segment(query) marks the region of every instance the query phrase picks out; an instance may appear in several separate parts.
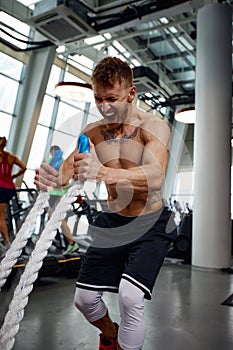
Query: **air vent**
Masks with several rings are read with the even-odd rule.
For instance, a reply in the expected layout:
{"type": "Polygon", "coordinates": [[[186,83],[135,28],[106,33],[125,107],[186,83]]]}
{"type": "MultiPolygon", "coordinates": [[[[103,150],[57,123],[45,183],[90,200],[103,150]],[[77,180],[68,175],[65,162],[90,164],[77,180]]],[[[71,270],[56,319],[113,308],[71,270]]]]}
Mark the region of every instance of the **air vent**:
{"type": "Polygon", "coordinates": [[[161,88],[159,85],[159,78],[157,74],[148,67],[141,66],[133,68],[134,80],[134,85],[136,86],[138,95],[148,92],[154,92],[160,90],[161,88]]]}
{"type": "Polygon", "coordinates": [[[63,45],[69,43],[91,36],[98,34],[88,23],[87,9],[84,5],[77,1],[42,0],[42,1],[36,3],[34,12],[32,17],[25,22],[34,28],[46,37],[57,45],[63,45]]]}

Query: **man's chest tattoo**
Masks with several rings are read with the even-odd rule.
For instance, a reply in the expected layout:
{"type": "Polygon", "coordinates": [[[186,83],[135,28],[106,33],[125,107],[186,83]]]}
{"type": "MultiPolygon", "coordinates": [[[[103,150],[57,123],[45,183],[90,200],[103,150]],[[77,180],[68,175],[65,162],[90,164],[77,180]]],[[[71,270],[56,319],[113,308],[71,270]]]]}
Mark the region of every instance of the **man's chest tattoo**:
{"type": "Polygon", "coordinates": [[[118,134],[116,131],[109,129],[105,130],[101,130],[101,134],[103,135],[105,141],[109,144],[115,143],[119,144],[128,143],[130,139],[132,139],[136,136],[138,131],[138,127],[135,127],[134,131],[130,134],[124,133],[121,138],[117,138],[118,134]]]}

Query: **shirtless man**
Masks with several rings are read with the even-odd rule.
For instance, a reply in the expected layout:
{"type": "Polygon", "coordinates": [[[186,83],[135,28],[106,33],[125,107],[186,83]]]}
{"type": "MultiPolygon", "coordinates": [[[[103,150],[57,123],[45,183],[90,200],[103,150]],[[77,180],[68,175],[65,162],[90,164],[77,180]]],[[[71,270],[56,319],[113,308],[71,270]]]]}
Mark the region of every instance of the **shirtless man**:
{"type": "Polygon", "coordinates": [[[96,105],[103,118],[99,121],[88,125],[82,132],[89,136],[91,152],[87,154],[82,154],[75,151],[64,161],[59,174],[47,164],[42,164],[40,170],[35,179],[35,183],[44,190],[49,186],[57,187],[71,177],[79,181],[93,180],[105,183],[108,193],[109,212],[103,212],[89,228],[93,237],[93,241],[86,254],[79,273],[74,301],[76,306],[89,322],[101,330],[99,345],[99,349],[123,350],[137,350],[142,349],[146,329],[144,317],[144,298],[150,299],[155,281],[168,250],[170,244],[176,237],[175,223],[170,217],[170,213],[164,208],[161,192],[167,167],[170,137],[170,131],[166,122],[154,116],[140,110],[132,103],[136,94],[132,71],[128,64],[117,58],[107,57],[98,63],[93,72],[92,82],[96,105]],[[103,291],[118,292],[121,321],[118,330],[118,325],[112,322],[105,304],[102,298],[103,291]]]}

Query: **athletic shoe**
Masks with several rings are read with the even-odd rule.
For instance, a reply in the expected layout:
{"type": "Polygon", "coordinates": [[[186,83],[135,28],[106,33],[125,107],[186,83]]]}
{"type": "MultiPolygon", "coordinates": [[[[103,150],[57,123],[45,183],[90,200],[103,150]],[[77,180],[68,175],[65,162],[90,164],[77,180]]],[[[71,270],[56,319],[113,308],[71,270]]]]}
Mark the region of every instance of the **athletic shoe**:
{"type": "Polygon", "coordinates": [[[75,251],[79,248],[79,244],[78,246],[77,242],[73,243],[72,245],[70,244],[69,244],[65,252],[63,253],[66,254],[71,253],[75,251]]]}
{"type": "Polygon", "coordinates": [[[109,340],[104,337],[103,333],[100,334],[99,346],[99,350],[117,350],[117,346],[118,344],[117,339],[113,342],[109,340]]]}
{"type": "Polygon", "coordinates": [[[72,252],[73,252],[79,249],[79,246],[77,242],[76,242],[71,246],[73,247],[71,251],[72,252]]]}
{"type": "MultiPolygon", "coordinates": [[[[100,336],[99,345],[99,350],[117,350],[118,344],[117,337],[114,342],[104,337],[103,333],[102,333],[98,336],[100,336]]],[[[119,327],[117,323],[114,323],[117,332],[119,327]]]]}

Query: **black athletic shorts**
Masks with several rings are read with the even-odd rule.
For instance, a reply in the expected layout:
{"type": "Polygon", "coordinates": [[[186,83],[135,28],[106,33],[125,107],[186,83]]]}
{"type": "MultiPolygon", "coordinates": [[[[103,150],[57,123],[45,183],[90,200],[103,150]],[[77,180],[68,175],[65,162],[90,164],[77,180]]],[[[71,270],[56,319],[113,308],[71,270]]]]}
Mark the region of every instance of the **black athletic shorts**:
{"type": "Polygon", "coordinates": [[[175,239],[177,235],[176,225],[174,221],[174,214],[164,208],[159,211],[134,217],[123,216],[117,213],[108,212],[100,214],[96,219],[95,223],[89,226],[89,232],[92,236],[93,240],[82,260],[81,266],[76,285],[80,288],[97,291],[105,291],[118,292],[119,283],[122,278],[126,279],[142,290],[145,294],[145,299],[151,299],[152,290],[157,276],[167,253],[170,245],[175,239]]]}
{"type": "Polygon", "coordinates": [[[0,203],[8,203],[16,193],[16,192],[15,188],[12,189],[0,188],[0,203]]]}

